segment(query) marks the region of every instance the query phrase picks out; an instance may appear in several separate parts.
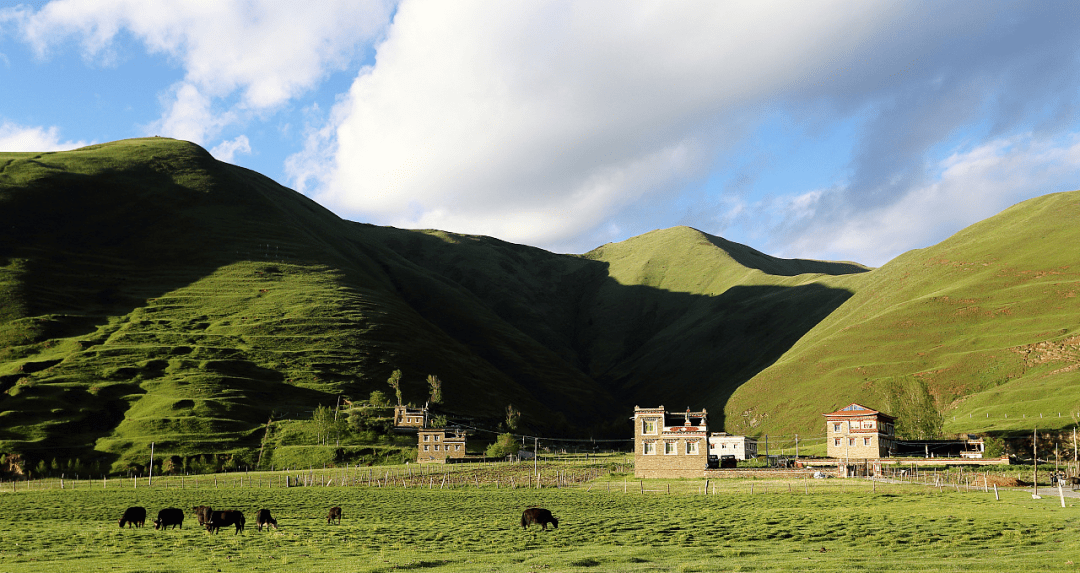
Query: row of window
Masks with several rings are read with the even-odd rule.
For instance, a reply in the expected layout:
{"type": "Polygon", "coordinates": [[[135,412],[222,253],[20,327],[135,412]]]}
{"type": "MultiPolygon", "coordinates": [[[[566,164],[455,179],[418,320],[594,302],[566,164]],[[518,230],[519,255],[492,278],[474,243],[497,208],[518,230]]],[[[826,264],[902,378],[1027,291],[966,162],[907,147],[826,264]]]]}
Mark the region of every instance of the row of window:
{"type": "MultiPolygon", "coordinates": [[[[862,438],[864,446],[871,446],[871,438],[867,437],[862,438]]],[[[856,438],[848,438],[848,446],[856,446],[856,438]]],[[[834,446],[841,446],[841,438],[834,438],[834,446]]]]}
{"type": "MultiPolygon", "coordinates": [[[[697,455],[699,452],[699,440],[689,440],[685,442],[685,455],[697,455]]],[[[663,441],[665,455],[677,455],[679,450],[677,441],[663,441]]],[[[655,455],[657,452],[657,445],[655,441],[647,441],[643,443],[643,455],[655,455]]]]}
{"type": "Polygon", "coordinates": [[[440,441],[440,435],[438,434],[424,434],[423,437],[423,441],[427,442],[432,435],[434,437],[434,441],[440,441]]]}
{"type": "MultiPolygon", "coordinates": [[[[458,444],[453,447],[454,451],[460,451],[462,445],[458,444]]],[[[434,451],[440,451],[440,446],[436,444],[433,447],[434,451]]],[[[429,451],[429,445],[423,445],[423,451],[429,451]]],[[[445,446],[445,451],[450,451],[451,447],[450,445],[445,446]]]]}

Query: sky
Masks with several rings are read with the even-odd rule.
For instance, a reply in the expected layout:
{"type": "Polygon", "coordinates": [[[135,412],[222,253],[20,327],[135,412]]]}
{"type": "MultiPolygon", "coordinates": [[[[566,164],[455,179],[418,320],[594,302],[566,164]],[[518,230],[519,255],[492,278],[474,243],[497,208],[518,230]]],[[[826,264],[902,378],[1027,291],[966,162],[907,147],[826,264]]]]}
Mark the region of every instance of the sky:
{"type": "Polygon", "coordinates": [[[487,235],[560,253],[581,253],[652,230],[685,225],[782,257],[853,261],[877,267],[903,252],[929,246],[1024,199],[1080,187],[1080,2],[849,1],[769,2],[591,0],[516,2],[338,0],[294,1],[57,0],[0,4],[0,151],[53,151],[127,138],[158,135],[194,141],[219,159],[252,169],[307,195],[346,220],[487,235]]]}

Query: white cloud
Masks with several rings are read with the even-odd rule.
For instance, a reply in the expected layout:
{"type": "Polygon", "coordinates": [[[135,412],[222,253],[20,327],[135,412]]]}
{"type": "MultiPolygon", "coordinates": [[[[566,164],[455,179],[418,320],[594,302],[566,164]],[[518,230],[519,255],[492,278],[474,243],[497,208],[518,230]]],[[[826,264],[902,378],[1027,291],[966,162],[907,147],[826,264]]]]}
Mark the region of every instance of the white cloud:
{"type": "MultiPolygon", "coordinates": [[[[937,165],[940,175],[930,182],[904,190],[898,200],[891,204],[867,210],[848,209],[841,216],[813,221],[776,242],[786,245],[780,250],[814,258],[846,258],[877,266],[910,249],[929,246],[965,227],[992,216],[1012,205],[1031,197],[1080,188],[1080,134],[1074,134],[1063,142],[1057,139],[1042,139],[1027,135],[990,141],[965,152],[952,154],[937,165]]],[[[811,197],[791,197],[781,211],[790,215],[793,222],[805,217],[807,209],[834,203],[844,190],[837,189],[811,197]]]]}
{"type": "Polygon", "coordinates": [[[70,36],[80,40],[85,58],[109,65],[117,58],[112,52],[117,35],[125,31],[144,43],[150,52],[168,55],[185,70],[184,81],[170,90],[165,115],[154,125],[166,135],[203,141],[216,135],[216,128],[237,120],[242,113],[272,109],[313,88],[331,71],[344,69],[364,46],[380,34],[388,22],[393,4],[382,0],[328,0],[306,3],[289,0],[188,2],[165,0],[55,0],[36,12],[25,9],[6,13],[6,19],[17,21],[23,37],[43,57],[70,36]],[[215,111],[213,102],[239,92],[238,101],[226,111],[215,111]],[[192,120],[206,121],[208,128],[195,128],[192,120]]]}
{"type": "Polygon", "coordinates": [[[226,162],[233,162],[235,154],[239,153],[246,154],[251,154],[250,142],[246,135],[241,135],[231,140],[224,141],[209,151],[216,159],[226,162]]]}
{"type": "Polygon", "coordinates": [[[86,142],[61,141],[58,128],[54,126],[47,128],[36,126],[30,127],[17,125],[9,122],[5,122],[0,125],[0,151],[9,152],[40,152],[68,150],[90,145],[86,142]]]}
{"type": "Polygon", "coordinates": [[[403,2],[385,42],[379,46],[375,66],[361,73],[331,121],[332,136],[310,139],[308,148],[291,162],[290,174],[299,188],[316,179],[318,200],[342,213],[374,222],[407,226],[437,226],[458,232],[482,233],[543,246],[585,233],[630,204],[676,188],[706,173],[717,150],[740,137],[755,101],[781,97],[795,85],[808,84],[892,21],[899,8],[889,3],[799,3],[776,6],[754,3],[589,2],[503,3],[424,2],[403,2]],[[303,167],[303,157],[321,160],[326,154],[335,157],[331,172],[303,167]]]}

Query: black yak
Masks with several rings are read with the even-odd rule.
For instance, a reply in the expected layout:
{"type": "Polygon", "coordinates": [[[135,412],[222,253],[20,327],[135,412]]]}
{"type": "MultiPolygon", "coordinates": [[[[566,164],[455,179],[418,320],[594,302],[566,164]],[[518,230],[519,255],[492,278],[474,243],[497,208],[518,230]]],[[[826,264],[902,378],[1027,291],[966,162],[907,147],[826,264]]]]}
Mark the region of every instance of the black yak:
{"type": "Polygon", "coordinates": [[[119,527],[122,528],[127,524],[129,528],[133,526],[136,527],[142,527],[144,524],[146,516],[146,510],[144,507],[130,507],[125,510],[119,521],[119,527]]]}
{"type": "Polygon", "coordinates": [[[554,517],[550,511],[546,509],[533,507],[525,510],[522,515],[521,522],[523,529],[532,524],[539,524],[546,531],[548,522],[552,524],[554,528],[558,528],[558,519],[554,517]]]}

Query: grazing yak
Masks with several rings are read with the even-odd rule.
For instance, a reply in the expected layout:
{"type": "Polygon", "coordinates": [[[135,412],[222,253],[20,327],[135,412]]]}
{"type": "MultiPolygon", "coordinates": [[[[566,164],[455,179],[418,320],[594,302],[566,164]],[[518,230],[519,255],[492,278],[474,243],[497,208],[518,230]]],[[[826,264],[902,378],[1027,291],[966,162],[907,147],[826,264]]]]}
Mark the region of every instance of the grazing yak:
{"type": "Polygon", "coordinates": [[[241,511],[235,510],[224,510],[222,511],[211,511],[206,525],[207,531],[216,534],[221,527],[232,525],[236,526],[234,534],[238,534],[243,531],[245,523],[245,519],[241,511]]]}
{"type": "Polygon", "coordinates": [[[339,506],[335,506],[330,508],[327,519],[327,523],[329,524],[336,521],[337,524],[340,524],[342,515],[342,511],[339,506]]]}
{"type": "Polygon", "coordinates": [[[146,508],[135,506],[137,507],[130,507],[125,510],[119,521],[119,527],[122,528],[127,524],[129,528],[133,526],[138,528],[143,526],[146,518],[146,508]]]}
{"type": "Polygon", "coordinates": [[[209,520],[209,516],[213,509],[209,506],[202,505],[191,508],[197,519],[200,527],[205,526],[209,520]]]}
{"type": "Polygon", "coordinates": [[[182,524],[184,517],[184,512],[178,508],[166,508],[159,511],[158,516],[153,522],[156,530],[159,529],[163,530],[170,525],[174,528],[179,525],[182,530],[182,524]]]}
{"type": "Polygon", "coordinates": [[[542,508],[533,507],[525,510],[522,515],[521,522],[523,529],[532,524],[539,524],[546,532],[548,523],[552,524],[554,528],[558,528],[558,519],[554,517],[550,511],[542,508]]]}
{"type": "Polygon", "coordinates": [[[271,515],[270,511],[266,509],[258,509],[256,516],[256,523],[259,531],[261,531],[265,525],[268,529],[272,526],[276,531],[277,527],[277,521],[271,515]]]}

